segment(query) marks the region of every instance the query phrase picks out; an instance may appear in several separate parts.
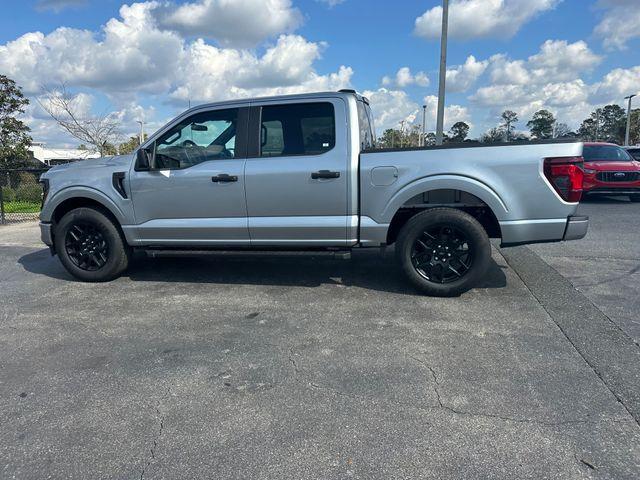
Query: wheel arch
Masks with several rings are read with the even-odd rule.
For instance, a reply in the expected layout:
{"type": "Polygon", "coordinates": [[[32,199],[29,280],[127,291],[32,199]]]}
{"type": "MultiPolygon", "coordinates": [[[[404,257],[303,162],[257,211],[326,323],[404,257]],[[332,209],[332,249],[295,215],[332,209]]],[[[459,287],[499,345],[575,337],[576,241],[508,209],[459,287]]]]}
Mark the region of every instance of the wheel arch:
{"type": "Polygon", "coordinates": [[[394,243],[400,230],[410,218],[427,209],[445,207],[463,211],[475,218],[484,228],[490,238],[501,238],[502,234],[499,221],[507,215],[508,210],[501,198],[492,189],[476,180],[462,177],[458,178],[442,178],[413,184],[404,188],[391,199],[384,213],[387,217],[391,214],[386,240],[387,245],[394,243]]]}

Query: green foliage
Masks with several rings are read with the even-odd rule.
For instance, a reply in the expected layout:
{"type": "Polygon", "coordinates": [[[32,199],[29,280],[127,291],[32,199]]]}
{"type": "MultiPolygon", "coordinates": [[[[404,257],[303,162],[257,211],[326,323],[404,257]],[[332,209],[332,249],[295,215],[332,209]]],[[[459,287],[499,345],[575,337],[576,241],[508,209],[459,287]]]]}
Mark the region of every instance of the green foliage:
{"type": "MultiPolygon", "coordinates": [[[[578,131],[580,138],[586,141],[603,141],[623,144],[626,127],[626,111],[618,105],[614,104],[610,104],[598,109],[591,113],[589,117],[583,121],[578,131]]],[[[632,111],[632,122],[634,117],[632,111]]],[[[637,128],[640,128],[636,121],[637,128]]]]}
{"type": "MultiPolygon", "coordinates": [[[[119,154],[123,155],[131,153],[138,148],[140,144],[138,136],[131,136],[127,141],[120,144],[119,147],[119,154]]],[[[145,142],[148,136],[145,133],[144,138],[145,142]]]]}
{"type": "Polygon", "coordinates": [[[4,203],[4,209],[6,214],[17,213],[36,213],[40,212],[41,208],[40,202],[34,202],[14,201],[8,202],[8,201],[4,203]]]}
{"type": "Polygon", "coordinates": [[[547,110],[539,110],[534,114],[532,119],[527,124],[527,126],[530,130],[532,136],[537,139],[549,139],[553,137],[554,127],[556,120],[553,114],[547,110]]]}
{"type": "Polygon", "coordinates": [[[504,142],[506,138],[506,134],[505,130],[501,127],[494,127],[482,135],[479,142],[486,143],[493,143],[504,142]]]}
{"type": "Polygon", "coordinates": [[[449,138],[451,142],[464,142],[468,135],[470,129],[469,125],[464,122],[460,121],[454,124],[449,132],[449,138]]]}
{"type": "Polygon", "coordinates": [[[25,107],[30,103],[24,96],[20,88],[15,83],[15,82],[4,75],[0,75],[0,168],[14,168],[27,165],[29,156],[28,149],[31,143],[31,138],[28,133],[29,129],[23,122],[16,117],[24,112],[25,107]]]}
{"type": "Polygon", "coordinates": [[[499,126],[505,131],[506,140],[509,141],[513,138],[513,131],[515,128],[515,123],[519,121],[517,113],[510,110],[507,110],[502,113],[501,118],[504,122],[499,126]]]}

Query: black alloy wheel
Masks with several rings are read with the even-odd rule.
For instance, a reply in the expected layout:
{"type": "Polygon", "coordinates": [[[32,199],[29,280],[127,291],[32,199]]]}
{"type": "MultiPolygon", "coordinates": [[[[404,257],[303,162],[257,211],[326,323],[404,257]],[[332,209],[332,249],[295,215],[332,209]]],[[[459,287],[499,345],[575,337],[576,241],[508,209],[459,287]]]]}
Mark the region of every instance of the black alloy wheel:
{"type": "Polygon", "coordinates": [[[126,270],[132,250],[127,244],[117,225],[107,212],[97,208],[82,207],[68,211],[55,226],[54,235],[55,251],[66,270],[80,280],[92,282],[102,282],[111,280],[117,277],[126,270]]]}
{"type": "Polygon", "coordinates": [[[446,225],[434,225],[423,232],[414,241],[411,253],[412,263],[418,274],[429,281],[443,284],[453,282],[462,278],[469,272],[473,264],[473,254],[469,239],[460,229],[446,225]]]}
{"type": "Polygon", "coordinates": [[[107,242],[101,230],[94,224],[86,222],[78,222],[72,224],[67,231],[65,241],[65,250],[70,260],[79,268],[86,271],[96,271],[104,267],[108,263],[109,250],[107,242]]]}
{"type": "Polygon", "coordinates": [[[406,277],[421,291],[431,296],[453,296],[458,295],[478,285],[488,272],[491,260],[491,245],[485,229],[474,217],[463,211],[454,208],[438,207],[417,213],[400,229],[395,245],[396,257],[406,277]]]}

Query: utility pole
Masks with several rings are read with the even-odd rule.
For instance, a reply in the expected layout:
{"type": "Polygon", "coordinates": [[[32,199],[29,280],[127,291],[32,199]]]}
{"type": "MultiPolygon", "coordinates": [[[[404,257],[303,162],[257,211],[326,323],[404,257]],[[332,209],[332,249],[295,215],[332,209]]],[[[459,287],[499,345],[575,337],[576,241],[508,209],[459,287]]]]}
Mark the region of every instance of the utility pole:
{"type": "Polygon", "coordinates": [[[442,145],[443,141],[443,136],[445,100],[446,68],[447,46],[448,22],[449,4],[449,0],[443,0],[443,11],[442,22],[441,45],[440,66],[439,77],[439,85],[436,132],[436,145],[442,145]]]}
{"type": "Polygon", "coordinates": [[[422,129],[422,133],[421,146],[426,146],[426,111],[427,107],[428,106],[424,105],[422,106],[423,110],[422,129]]]}
{"type": "Polygon", "coordinates": [[[631,103],[633,98],[638,95],[634,94],[626,97],[625,96],[625,100],[628,100],[627,118],[626,127],[625,140],[624,144],[625,146],[629,146],[630,137],[631,117],[631,103]]]}
{"type": "Polygon", "coordinates": [[[136,122],[140,124],[139,146],[140,144],[141,146],[144,142],[144,122],[143,120],[139,120],[136,122]]]}

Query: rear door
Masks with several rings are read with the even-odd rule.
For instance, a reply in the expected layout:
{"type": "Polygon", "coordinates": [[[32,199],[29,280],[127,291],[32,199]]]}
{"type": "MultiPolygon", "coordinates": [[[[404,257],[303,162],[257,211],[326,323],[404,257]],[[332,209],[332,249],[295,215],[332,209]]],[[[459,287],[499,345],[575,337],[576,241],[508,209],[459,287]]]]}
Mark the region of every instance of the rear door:
{"type": "Polygon", "coordinates": [[[246,162],[245,175],[248,222],[252,245],[323,246],[343,246],[347,245],[348,209],[347,193],[349,156],[347,134],[347,109],[345,103],[340,97],[305,101],[253,103],[249,131],[249,157],[246,162]],[[252,151],[252,135],[254,147],[252,151]]]}

